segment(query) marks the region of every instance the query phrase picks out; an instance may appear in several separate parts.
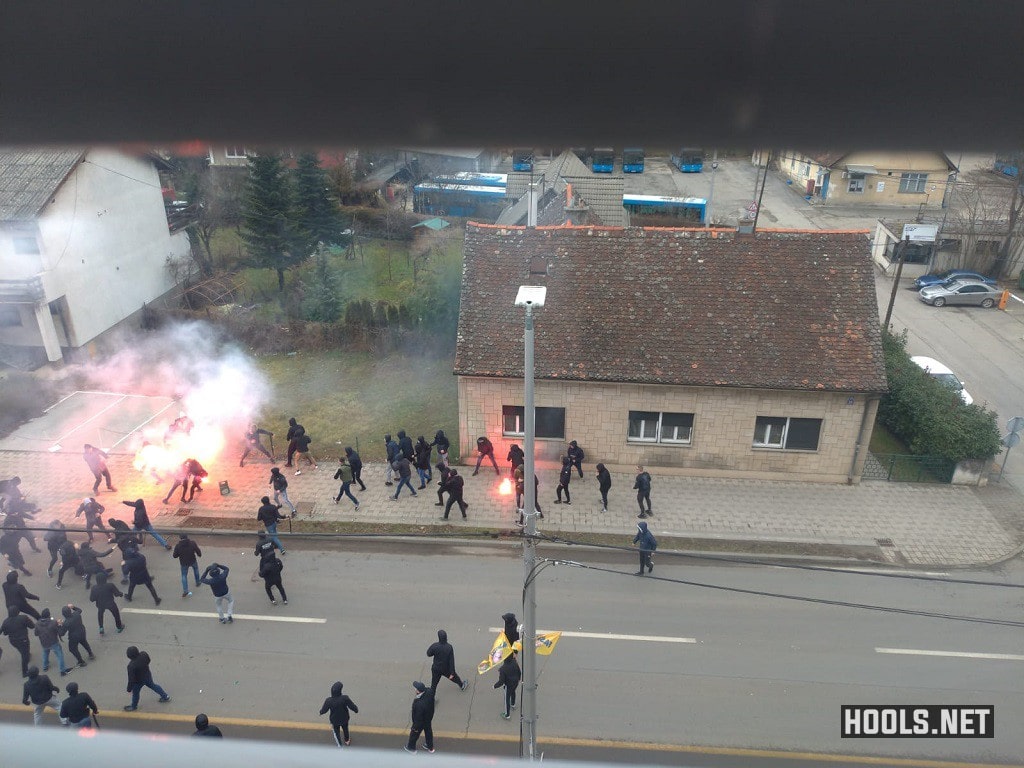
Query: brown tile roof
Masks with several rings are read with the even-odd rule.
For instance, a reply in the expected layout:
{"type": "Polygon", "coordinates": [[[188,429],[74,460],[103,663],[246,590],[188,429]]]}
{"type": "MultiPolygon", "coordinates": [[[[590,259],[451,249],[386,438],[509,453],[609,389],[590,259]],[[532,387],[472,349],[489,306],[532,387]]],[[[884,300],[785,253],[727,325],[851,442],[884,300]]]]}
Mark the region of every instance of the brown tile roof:
{"type": "Polygon", "coordinates": [[[886,391],[879,318],[867,232],[761,231],[753,238],[722,230],[587,227],[526,228],[468,224],[454,373],[458,375],[521,377],[523,310],[512,305],[520,284],[547,285],[546,306],[538,311],[536,326],[536,370],[537,378],[855,392],[886,391]],[[535,256],[548,264],[547,276],[530,276],[530,263],[535,256]]]}

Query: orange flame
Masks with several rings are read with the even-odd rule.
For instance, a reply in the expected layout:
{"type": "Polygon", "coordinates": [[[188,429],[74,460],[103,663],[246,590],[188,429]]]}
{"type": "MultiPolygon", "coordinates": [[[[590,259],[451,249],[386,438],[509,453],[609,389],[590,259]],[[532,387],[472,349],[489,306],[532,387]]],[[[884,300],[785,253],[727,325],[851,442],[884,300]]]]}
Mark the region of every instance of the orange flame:
{"type": "Polygon", "coordinates": [[[499,494],[503,496],[508,496],[512,494],[512,484],[510,478],[504,478],[499,485],[499,494]]]}

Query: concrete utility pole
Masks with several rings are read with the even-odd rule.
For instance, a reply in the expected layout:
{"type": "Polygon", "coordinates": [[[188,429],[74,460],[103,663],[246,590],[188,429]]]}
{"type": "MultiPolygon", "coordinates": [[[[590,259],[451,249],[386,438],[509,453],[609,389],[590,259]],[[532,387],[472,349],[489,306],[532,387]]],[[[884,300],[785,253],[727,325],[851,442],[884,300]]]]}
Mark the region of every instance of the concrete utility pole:
{"type": "Polygon", "coordinates": [[[899,251],[897,270],[894,279],[891,293],[884,321],[882,326],[883,330],[888,330],[896,296],[903,268],[906,248],[907,243],[909,243],[909,237],[901,241],[897,247],[899,251]]]}
{"type": "Polygon", "coordinates": [[[536,624],[535,570],[536,566],[536,487],[534,483],[535,465],[534,347],[534,308],[543,306],[546,294],[546,286],[520,286],[515,305],[525,307],[524,360],[524,502],[523,512],[526,525],[524,544],[523,629],[521,638],[523,682],[521,740],[524,756],[529,762],[537,759],[536,721],[537,717],[536,624]]]}
{"type": "Polygon", "coordinates": [[[763,197],[768,169],[771,161],[772,154],[772,150],[769,150],[765,164],[764,169],[761,186],[760,193],[758,197],[756,210],[751,233],[756,234],[756,230],[761,208],[761,204],[763,197]]]}
{"type": "Polygon", "coordinates": [[[717,149],[714,149],[712,163],[711,165],[712,169],[710,184],[710,189],[706,208],[705,227],[712,227],[712,210],[715,178],[715,174],[719,166],[717,158],[717,149]]]}

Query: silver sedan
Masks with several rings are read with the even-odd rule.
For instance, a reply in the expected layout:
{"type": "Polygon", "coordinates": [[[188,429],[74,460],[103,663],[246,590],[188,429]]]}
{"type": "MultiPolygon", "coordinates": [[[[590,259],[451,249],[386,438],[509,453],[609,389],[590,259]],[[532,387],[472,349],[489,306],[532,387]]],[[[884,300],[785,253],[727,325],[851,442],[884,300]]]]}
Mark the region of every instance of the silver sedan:
{"type": "Polygon", "coordinates": [[[996,304],[1003,293],[1002,289],[981,282],[966,280],[955,280],[944,284],[929,286],[920,289],[919,294],[920,300],[936,307],[941,307],[947,304],[973,305],[989,308],[996,304]]]}

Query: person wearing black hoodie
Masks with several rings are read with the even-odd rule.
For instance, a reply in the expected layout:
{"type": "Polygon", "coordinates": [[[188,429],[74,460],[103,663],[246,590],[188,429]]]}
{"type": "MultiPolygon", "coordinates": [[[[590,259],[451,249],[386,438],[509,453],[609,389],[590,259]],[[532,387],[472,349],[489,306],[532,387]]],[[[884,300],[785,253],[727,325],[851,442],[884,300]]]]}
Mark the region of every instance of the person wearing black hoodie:
{"type": "Polygon", "coordinates": [[[584,476],[582,468],[582,462],[585,458],[585,454],[582,448],[578,446],[577,440],[573,440],[569,444],[567,451],[567,456],[570,460],[570,462],[578,471],[581,480],[584,476]]]}
{"type": "Polygon", "coordinates": [[[331,694],[324,702],[319,713],[321,716],[329,712],[329,718],[334,739],[338,747],[350,744],[349,722],[350,718],[349,712],[358,713],[358,708],[348,695],[342,694],[343,686],[342,682],[338,681],[332,685],[331,694]]]}
{"type": "Polygon", "coordinates": [[[85,573],[79,557],[77,546],[69,540],[62,544],[59,551],[61,559],[61,565],[57,575],[56,589],[62,589],[62,584],[65,573],[69,570],[73,570],[75,574],[84,577],[85,573]]]}
{"type": "Polygon", "coordinates": [[[457,472],[458,471],[451,467],[449,476],[445,486],[449,496],[442,519],[447,520],[451,508],[453,504],[457,503],[460,509],[463,519],[467,518],[466,511],[469,505],[463,500],[464,480],[457,472]]]}
{"type": "Polygon", "coordinates": [[[610,473],[602,462],[596,465],[596,470],[602,506],[601,513],[607,512],[608,495],[612,482],[610,473]]]}
{"type": "Polygon", "coordinates": [[[83,514],[85,515],[86,527],[89,542],[93,542],[93,528],[104,534],[109,534],[102,521],[102,515],[105,511],[105,507],[97,502],[93,497],[85,497],[82,502],[76,510],[75,517],[76,519],[83,514]]]}
{"type": "Polygon", "coordinates": [[[361,478],[361,473],[363,465],[359,454],[350,447],[346,447],[344,450],[348,462],[352,469],[353,477],[353,482],[358,482],[362,491],[366,491],[366,487],[361,478]]]}
{"type": "Polygon", "coordinates": [[[563,503],[562,498],[563,490],[565,494],[565,504],[571,505],[571,499],[569,490],[569,486],[572,478],[572,464],[568,456],[562,458],[562,466],[560,472],[558,485],[556,489],[557,497],[554,503],[559,504],[563,503]]]}
{"type": "Polygon", "coordinates": [[[431,447],[436,447],[440,461],[445,467],[449,467],[448,455],[450,448],[450,442],[443,430],[436,430],[434,439],[430,444],[431,447]]]}
{"type": "Polygon", "coordinates": [[[37,546],[34,533],[29,527],[29,521],[35,521],[34,507],[27,504],[16,504],[8,505],[3,522],[0,526],[4,531],[12,531],[19,539],[24,538],[29,544],[31,550],[37,554],[41,551],[37,546]]]}
{"type": "Polygon", "coordinates": [[[15,608],[37,620],[40,618],[40,614],[27,600],[39,600],[39,597],[29,592],[18,580],[18,575],[17,571],[10,571],[2,588],[5,596],[5,603],[8,608],[15,608]]]}
{"type": "Polygon", "coordinates": [[[516,707],[516,692],[522,676],[521,670],[516,657],[516,652],[512,651],[504,660],[499,669],[499,680],[493,685],[494,689],[504,687],[504,710],[500,715],[505,719],[510,719],[510,710],[516,707]]]}
{"type": "Polygon", "coordinates": [[[422,490],[426,488],[426,484],[432,481],[431,456],[432,450],[430,446],[426,441],[424,436],[419,436],[414,447],[415,455],[415,464],[421,483],[418,490],[422,490]]]}
{"type": "Polygon", "coordinates": [[[479,436],[476,442],[478,455],[476,465],[473,474],[474,476],[478,474],[482,462],[485,457],[489,459],[493,466],[497,475],[501,475],[495,459],[494,447],[490,440],[485,436],[479,436]]]}
{"type": "Polygon", "coordinates": [[[430,645],[427,650],[426,655],[433,658],[431,670],[431,692],[436,693],[437,685],[442,676],[447,678],[460,687],[463,692],[468,688],[469,682],[461,679],[455,670],[454,653],[453,646],[448,642],[446,631],[442,629],[437,632],[438,641],[430,645]]]}
{"type": "Polygon", "coordinates": [[[386,462],[385,477],[385,486],[392,486],[396,472],[394,465],[398,458],[401,452],[398,443],[392,438],[391,434],[385,434],[384,438],[386,462]]]}
{"type": "Polygon", "coordinates": [[[23,704],[34,706],[33,717],[33,725],[41,725],[44,711],[48,706],[59,712],[61,702],[54,693],[59,693],[59,688],[53,684],[47,675],[40,673],[38,667],[32,666],[27,671],[28,678],[23,687],[23,704]]]}
{"type": "Polygon", "coordinates": [[[510,645],[511,645],[520,639],[520,635],[518,627],[518,620],[514,613],[509,612],[500,616],[504,622],[504,633],[510,645]]]}
{"type": "Polygon", "coordinates": [[[81,567],[86,579],[86,588],[90,589],[92,578],[102,573],[108,576],[113,575],[113,569],[108,568],[99,561],[99,558],[105,557],[111,554],[114,550],[111,548],[103,552],[98,552],[92,549],[91,545],[87,542],[83,542],[79,546],[78,556],[81,564],[81,567]]]}
{"type": "Polygon", "coordinates": [[[54,653],[57,659],[61,676],[65,676],[70,671],[66,665],[63,649],[60,642],[60,626],[56,620],[52,618],[50,611],[47,607],[42,612],[33,633],[39,638],[42,651],[43,671],[48,671],[50,652],[54,653]]]}
{"type": "Polygon", "coordinates": [[[270,601],[273,605],[277,604],[272,591],[272,587],[276,586],[280,592],[283,603],[287,606],[288,602],[286,592],[283,586],[281,575],[283,568],[283,562],[273,554],[273,548],[271,547],[269,556],[262,557],[259,566],[259,574],[264,580],[266,593],[270,601]]]}
{"type": "Polygon", "coordinates": [[[104,634],[104,627],[103,622],[105,612],[109,610],[114,617],[117,633],[123,632],[124,628],[115,598],[123,595],[116,585],[109,581],[106,573],[102,572],[96,575],[96,584],[91,588],[89,597],[90,601],[96,603],[99,631],[100,635],[104,634]]]}
{"type": "Polygon", "coordinates": [[[210,586],[215,598],[215,604],[219,617],[220,623],[224,624],[233,623],[233,614],[234,600],[227,582],[227,578],[230,570],[228,566],[213,562],[204,571],[200,582],[210,586]]]}
{"type": "Polygon", "coordinates": [[[98,708],[95,702],[87,692],[79,692],[78,683],[72,682],[65,687],[69,697],[62,702],[59,712],[61,720],[71,726],[85,728],[92,726],[92,715],[98,714],[98,708]]]}
{"type": "Polygon", "coordinates": [[[210,724],[206,714],[200,713],[195,718],[195,723],[196,731],[191,735],[195,737],[211,737],[222,738],[223,734],[217,726],[210,724]]]}
{"type": "Polygon", "coordinates": [[[400,452],[404,457],[412,462],[414,458],[415,452],[412,440],[406,433],[405,430],[399,430],[397,434],[399,448],[400,452]]]}
{"type": "Polygon", "coordinates": [[[445,506],[444,498],[443,494],[448,491],[448,485],[452,471],[450,467],[443,462],[438,462],[434,467],[438,469],[440,477],[437,491],[438,501],[434,506],[445,506]]]}
{"type": "Polygon", "coordinates": [[[632,542],[639,545],[639,552],[640,570],[634,575],[643,576],[645,572],[649,573],[653,571],[652,553],[657,549],[657,542],[654,536],[648,529],[647,523],[642,521],[637,524],[638,531],[632,542]]]}
{"type": "Polygon", "coordinates": [[[54,520],[50,524],[43,537],[51,558],[47,568],[47,575],[52,578],[53,574],[53,569],[59,558],[59,552],[61,545],[68,541],[65,527],[62,522],[58,520],[54,520]]]}
{"type": "Polygon", "coordinates": [[[522,448],[517,444],[512,443],[506,459],[510,462],[510,475],[514,475],[517,468],[524,465],[525,455],[522,448]]]}
{"type": "Polygon", "coordinates": [[[162,602],[155,589],[152,581],[152,577],[148,570],[146,559],[137,549],[129,548],[124,552],[124,564],[128,571],[129,585],[125,600],[131,603],[135,588],[140,585],[145,585],[150,592],[157,607],[162,602]]]}
{"type": "Polygon", "coordinates": [[[23,556],[20,551],[20,544],[21,534],[13,530],[5,530],[0,537],[0,554],[5,555],[9,564],[10,568],[19,570],[27,576],[31,576],[31,572],[25,567],[25,561],[23,556]]]}
{"type": "Polygon", "coordinates": [[[78,649],[81,645],[87,652],[90,660],[96,659],[88,642],[81,609],[70,603],[62,608],[63,621],[60,628],[61,635],[67,635],[69,652],[76,658],[79,667],[86,667],[87,663],[82,657],[78,649]]]}
{"type": "Polygon", "coordinates": [[[280,514],[280,510],[281,506],[277,504],[272,504],[268,495],[261,498],[262,505],[258,511],[257,518],[258,522],[262,523],[271,540],[284,555],[285,549],[277,534],[277,526],[278,522],[289,519],[285,516],[280,514]]]}
{"type": "Polygon", "coordinates": [[[433,738],[432,724],[435,708],[435,699],[434,692],[426,687],[424,683],[419,681],[413,681],[413,687],[416,692],[411,709],[411,728],[405,751],[412,753],[417,751],[416,745],[421,732],[424,736],[425,749],[430,753],[435,753],[433,738]]]}
{"type": "Polygon", "coordinates": [[[286,434],[286,438],[289,442],[287,447],[286,462],[285,467],[293,467],[293,458],[298,446],[297,438],[305,434],[305,430],[303,426],[297,423],[296,419],[293,417],[288,419],[289,428],[286,434]]]}
{"type": "Polygon", "coordinates": [[[135,646],[131,646],[125,651],[129,661],[127,668],[128,684],[126,690],[132,694],[131,704],[123,707],[124,711],[135,711],[138,705],[141,691],[143,687],[148,687],[160,696],[159,703],[166,703],[170,701],[170,697],[160,685],[154,682],[150,668],[151,660],[147,652],[141,651],[135,646]]]}
{"type": "Polygon", "coordinates": [[[199,572],[197,559],[202,556],[201,550],[196,542],[189,538],[187,534],[181,533],[172,553],[172,557],[179,560],[183,598],[190,597],[192,593],[188,588],[188,573],[190,568],[193,572],[194,579],[197,589],[199,585],[199,572]]]}
{"type": "Polygon", "coordinates": [[[134,530],[141,532],[149,532],[157,542],[163,546],[168,551],[172,549],[165,539],[158,533],[154,529],[148,515],[144,500],[140,498],[133,502],[125,500],[121,503],[134,509],[134,530]]]}
{"type": "Polygon", "coordinates": [[[20,654],[22,666],[22,677],[28,676],[29,664],[31,656],[28,630],[34,628],[35,624],[31,619],[20,612],[18,608],[12,606],[8,611],[8,616],[0,625],[0,635],[7,635],[10,643],[20,654]]]}

